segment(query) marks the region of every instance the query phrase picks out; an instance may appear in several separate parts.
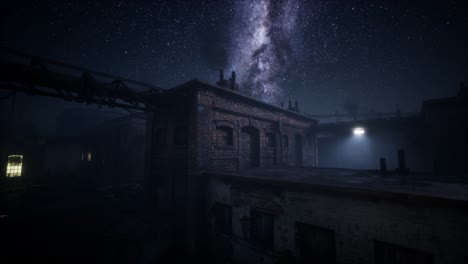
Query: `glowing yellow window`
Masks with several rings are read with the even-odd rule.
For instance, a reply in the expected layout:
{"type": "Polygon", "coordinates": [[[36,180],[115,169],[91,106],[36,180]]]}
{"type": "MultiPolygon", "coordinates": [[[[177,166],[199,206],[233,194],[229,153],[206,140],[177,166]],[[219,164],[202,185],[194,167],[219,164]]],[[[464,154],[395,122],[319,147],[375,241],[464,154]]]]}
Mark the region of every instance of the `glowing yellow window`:
{"type": "Polygon", "coordinates": [[[89,162],[91,162],[92,158],[92,154],[91,152],[87,152],[85,157],[85,153],[82,153],[81,160],[84,161],[86,157],[87,162],[88,161],[89,162]]]}
{"type": "Polygon", "coordinates": [[[8,158],[7,169],[6,176],[9,177],[16,177],[21,176],[22,170],[22,165],[23,155],[9,155],[8,158]]]}

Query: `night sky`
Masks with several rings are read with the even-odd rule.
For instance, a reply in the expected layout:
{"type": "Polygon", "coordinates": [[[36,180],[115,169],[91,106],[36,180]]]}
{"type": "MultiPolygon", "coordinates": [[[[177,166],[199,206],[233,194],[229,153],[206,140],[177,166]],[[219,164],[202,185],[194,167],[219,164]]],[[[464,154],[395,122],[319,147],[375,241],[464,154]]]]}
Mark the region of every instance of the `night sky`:
{"type": "Polygon", "coordinates": [[[169,88],[194,78],[205,80],[214,83],[218,77],[217,69],[224,68],[227,76],[235,69],[243,92],[276,104],[287,99],[299,100],[303,110],[311,114],[332,113],[343,110],[343,105],[351,103],[358,104],[362,112],[395,111],[398,107],[403,111],[419,111],[422,100],[455,95],[461,81],[468,82],[468,18],[466,1],[364,1],[360,0],[334,1],[263,0],[209,1],[176,0],[168,1],[113,1],[62,0],[58,1],[10,1],[1,5],[1,45],[52,58],[92,69],[146,82],[165,88],[169,88]]]}

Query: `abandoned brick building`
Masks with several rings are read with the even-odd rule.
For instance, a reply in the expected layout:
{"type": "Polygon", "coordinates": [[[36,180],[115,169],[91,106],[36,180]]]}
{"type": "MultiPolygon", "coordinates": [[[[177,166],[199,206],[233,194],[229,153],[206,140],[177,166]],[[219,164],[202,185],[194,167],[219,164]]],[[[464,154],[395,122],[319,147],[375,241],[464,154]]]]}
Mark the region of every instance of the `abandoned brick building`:
{"type": "Polygon", "coordinates": [[[156,213],[160,218],[160,226],[167,245],[185,249],[193,254],[205,254],[208,249],[220,263],[233,260],[245,263],[272,263],[284,257],[324,263],[464,263],[467,258],[462,245],[466,245],[468,231],[467,218],[468,192],[463,185],[429,183],[410,178],[404,183],[393,171],[383,175],[377,171],[366,171],[315,168],[317,159],[316,136],[316,121],[299,113],[297,105],[287,109],[269,104],[239,93],[234,73],[230,80],[224,80],[222,73],[217,86],[197,80],[193,80],[164,92],[153,104],[158,107],[149,116],[147,135],[153,135],[147,145],[147,188],[156,213]]]}
{"type": "Polygon", "coordinates": [[[197,226],[203,221],[204,202],[202,200],[206,193],[206,184],[202,174],[208,170],[219,170],[232,171],[258,167],[268,167],[276,165],[297,166],[314,166],[316,157],[313,130],[317,122],[291,109],[284,109],[241,94],[230,88],[235,86],[235,80],[231,79],[229,86],[221,87],[195,80],[169,90],[157,98],[155,104],[159,108],[150,115],[147,134],[153,134],[152,142],[147,142],[148,152],[146,156],[149,164],[147,175],[147,186],[152,189],[151,193],[165,216],[170,216],[166,223],[177,226],[165,230],[175,230],[180,233],[172,237],[179,241],[186,241],[192,245],[196,239],[200,239],[200,234],[192,233],[199,228],[189,228],[185,224],[197,226]],[[190,223],[179,223],[190,218],[190,223]]]}
{"type": "MultiPolygon", "coordinates": [[[[402,161],[398,170],[383,171],[317,168],[317,121],[300,113],[298,104],[285,108],[266,103],[238,92],[234,73],[228,81],[221,75],[216,85],[196,80],[165,90],[143,84],[150,92],[136,92],[126,86],[124,82],[111,76],[79,71],[79,77],[47,70],[27,64],[2,63],[1,80],[46,86],[54,90],[63,88],[71,94],[64,98],[81,102],[91,102],[146,111],[145,164],[144,186],[147,204],[145,211],[155,217],[149,217],[150,232],[139,232],[141,236],[157,237],[158,244],[146,243],[139,255],[153,255],[171,249],[177,249],[176,255],[209,256],[218,263],[272,263],[282,260],[289,263],[296,259],[307,262],[330,263],[467,263],[468,227],[468,190],[464,184],[446,183],[427,181],[406,169],[402,161]]],[[[106,156],[114,141],[99,130],[92,142],[100,143],[96,150],[106,156]],[[103,134],[110,142],[100,142],[103,134]]],[[[63,95],[36,90],[28,86],[4,86],[9,89],[63,98],[63,95]]],[[[18,173],[22,160],[15,156],[9,173],[18,173]]],[[[133,138],[116,136],[122,144],[132,146],[133,138]]],[[[142,86],[138,82],[126,80],[130,84],[142,86]]]]}

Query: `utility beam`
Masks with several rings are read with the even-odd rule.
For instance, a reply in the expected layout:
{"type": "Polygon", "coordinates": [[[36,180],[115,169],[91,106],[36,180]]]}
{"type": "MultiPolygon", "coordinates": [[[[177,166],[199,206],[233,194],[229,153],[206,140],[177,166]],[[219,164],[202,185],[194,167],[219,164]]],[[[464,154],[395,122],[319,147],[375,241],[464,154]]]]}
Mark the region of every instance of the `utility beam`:
{"type": "Polygon", "coordinates": [[[147,104],[151,104],[153,96],[158,95],[162,89],[143,83],[129,80],[106,74],[95,72],[76,66],[49,60],[18,52],[10,49],[0,48],[1,55],[8,54],[7,58],[0,58],[0,89],[2,89],[34,95],[39,95],[60,98],[69,101],[73,101],[83,103],[91,103],[134,110],[145,111],[147,104]],[[141,92],[141,87],[147,88],[141,92]],[[17,62],[22,60],[27,62],[17,62]]]}

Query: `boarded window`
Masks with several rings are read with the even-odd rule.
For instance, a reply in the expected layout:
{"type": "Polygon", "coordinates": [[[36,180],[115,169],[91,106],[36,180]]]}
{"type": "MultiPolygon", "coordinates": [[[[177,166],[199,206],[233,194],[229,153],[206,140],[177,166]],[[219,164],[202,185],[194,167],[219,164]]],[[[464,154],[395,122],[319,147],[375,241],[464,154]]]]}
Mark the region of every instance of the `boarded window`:
{"type": "Polygon", "coordinates": [[[23,155],[9,155],[8,158],[7,169],[6,173],[6,177],[17,177],[21,176],[22,172],[22,167],[23,155]]]}
{"type": "Polygon", "coordinates": [[[174,145],[179,146],[187,146],[188,140],[188,138],[187,127],[183,126],[179,127],[176,127],[174,130],[174,145]]]}
{"type": "Polygon", "coordinates": [[[289,139],[288,135],[283,135],[283,139],[281,140],[283,140],[283,144],[284,148],[288,148],[289,146],[289,139]]]}
{"type": "Polygon", "coordinates": [[[232,206],[227,204],[217,203],[214,207],[214,224],[215,230],[216,232],[225,234],[230,235],[232,232],[232,206]]]}
{"type": "Polygon", "coordinates": [[[256,210],[251,210],[251,239],[254,243],[259,245],[265,248],[272,249],[274,248],[274,215],[266,213],[256,210]]]}
{"type": "Polygon", "coordinates": [[[335,240],[334,231],[311,225],[300,223],[296,224],[297,231],[299,251],[301,260],[305,262],[316,263],[322,263],[326,264],[331,263],[335,263],[336,254],[335,247],[335,240]]]}
{"type": "Polygon", "coordinates": [[[225,126],[220,126],[216,128],[217,146],[224,147],[229,146],[233,146],[233,129],[229,127],[225,126]]]}
{"type": "Polygon", "coordinates": [[[269,132],[265,134],[266,138],[266,144],[267,146],[272,148],[276,147],[276,138],[274,133],[269,132]]]}
{"type": "Polygon", "coordinates": [[[412,249],[401,246],[379,241],[374,241],[375,263],[378,264],[415,264],[434,264],[434,259],[433,255],[420,250],[412,249]]]}

